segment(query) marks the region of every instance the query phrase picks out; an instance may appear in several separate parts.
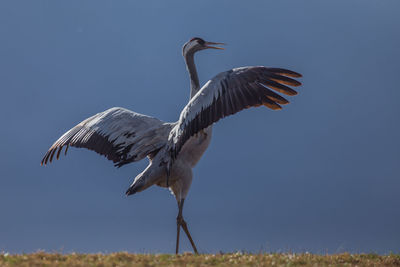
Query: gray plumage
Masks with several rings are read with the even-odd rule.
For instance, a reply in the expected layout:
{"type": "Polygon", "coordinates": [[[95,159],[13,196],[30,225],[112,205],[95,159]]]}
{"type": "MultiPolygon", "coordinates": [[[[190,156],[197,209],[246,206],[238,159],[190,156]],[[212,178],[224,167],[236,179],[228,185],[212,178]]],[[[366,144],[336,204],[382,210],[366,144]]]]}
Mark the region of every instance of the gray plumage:
{"type": "Polygon", "coordinates": [[[169,148],[175,158],[186,141],[192,136],[201,130],[209,126],[220,119],[233,114],[247,108],[263,105],[275,110],[282,108],[279,104],[288,104],[289,101],[267,88],[268,87],[286,95],[295,95],[298,93],[284,84],[298,87],[301,83],[293,79],[280,75],[281,74],[296,77],[301,77],[296,73],[288,70],[273,68],[268,68],[261,66],[246,67],[236,68],[219,74],[205,84],[197,94],[193,97],[182,111],[178,122],[172,130],[169,136],[169,148]]]}
{"type": "Polygon", "coordinates": [[[140,160],[147,156],[149,160],[149,164],[143,172],[138,174],[125,194],[130,195],[144,190],[152,185],[156,185],[169,188],[176,198],[178,205],[176,254],[178,253],[180,227],[185,231],[196,254],[197,249],[190,235],[187,225],[182,216],[183,204],[191,184],[192,178],[192,169],[198,162],[210,143],[212,132],[212,124],[225,117],[236,113],[244,109],[263,105],[274,110],[281,109],[281,106],[290,102],[275,92],[291,96],[298,93],[288,86],[298,86],[302,84],[293,78],[301,77],[300,74],[286,69],[255,66],[236,68],[219,74],[210,80],[200,89],[199,82],[194,60],[195,52],[209,48],[224,49],[212,45],[221,45],[222,43],[207,42],[199,38],[194,38],[183,45],[183,54],[190,77],[190,100],[181,113],[178,122],[166,123],[152,117],[133,112],[123,108],[113,108],[97,114],[83,121],[61,136],[50,148],[43,158],[41,163],[45,165],[53,160],[54,155],[58,159],[64,146],[66,155],[69,146],[87,148],[107,157],[114,162],[117,167],[140,160]]]}
{"type": "Polygon", "coordinates": [[[93,116],[83,121],[71,129],[59,138],[50,148],[43,158],[41,163],[45,165],[51,162],[56,152],[57,160],[64,146],[66,155],[69,146],[87,148],[107,157],[115,163],[115,166],[120,167],[125,164],[140,160],[156,151],[165,145],[165,141],[174,124],[169,123],[165,123],[155,118],[130,111],[124,108],[114,107],[93,116]]]}

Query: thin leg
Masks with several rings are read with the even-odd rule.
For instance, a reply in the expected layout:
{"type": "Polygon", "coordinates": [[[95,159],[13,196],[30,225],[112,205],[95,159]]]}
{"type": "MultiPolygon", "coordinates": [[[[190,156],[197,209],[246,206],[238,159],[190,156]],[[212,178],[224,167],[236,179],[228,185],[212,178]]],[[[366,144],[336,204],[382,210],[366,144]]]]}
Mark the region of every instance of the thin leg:
{"type": "Polygon", "coordinates": [[[196,254],[198,254],[198,252],[194,242],[190,234],[186,223],[183,219],[182,217],[182,224],[181,224],[183,229],[185,232],[192,246],[195,253],[196,254]]]}
{"type": "Polygon", "coordinates": [[[198,252],[194,242],[192,238],[188,229],[187,224],[184,220],[182,215],[184,200],[183,198],[178,204],[179,210],[177,218],[177,233],[176,250],[176,254],[178,254],[179,250],[179,241],[180,227],[181,225],[188,238],[190,242],[195,253],[198,254],[198,252]]]}
{"type": "Polygon", "coordinates": [[[177,221],[177,232],[176,247],[176,254],[178,254],[179,250],[179,246],[180,230],[180,225],[178,221],[178,218],[177,221]]]}
{"type": "Polygon", "coordinates": [[[176,254],[180,253],[179,252],[179,244],[180,234],[180,230],[182,218],[183,201],[183,200],[180,202],[178,202],[178,207],[179,209],[177,219],[177,231],[176,248],[176,254]]]}

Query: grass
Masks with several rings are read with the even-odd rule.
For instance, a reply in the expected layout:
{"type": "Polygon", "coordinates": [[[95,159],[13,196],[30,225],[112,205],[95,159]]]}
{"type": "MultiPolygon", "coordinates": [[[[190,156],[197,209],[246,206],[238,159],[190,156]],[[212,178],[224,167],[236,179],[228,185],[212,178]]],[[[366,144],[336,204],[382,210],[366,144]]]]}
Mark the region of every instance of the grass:
{"type": "Polygon", "coordinates": [[[278,253],[268,254],[250,254],[240,253],[218,254],[205,254],[199,255],[185,254],[176,256],[168,254],[132,254],[124,252],[107,254],[65,254],[39,252],[31,254],[10,255],[6,253],[0,254],[0,266],[122,266],[223,266],[400,266],[400,255],[396,254],[385,255],[385,256],[374,254],[347,254],[349,253],[327,255],[303,254],[278,253]]]}

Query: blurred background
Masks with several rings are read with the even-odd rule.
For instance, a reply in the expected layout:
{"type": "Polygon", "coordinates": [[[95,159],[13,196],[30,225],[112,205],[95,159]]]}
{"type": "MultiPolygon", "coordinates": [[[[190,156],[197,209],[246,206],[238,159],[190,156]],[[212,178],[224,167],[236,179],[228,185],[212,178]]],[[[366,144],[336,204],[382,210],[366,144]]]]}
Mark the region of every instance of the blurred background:
{"type": "MultiPolygon", "coordinates": [[[[202,85],[217,73],[239,66],[262,65],[292,69],[305,75],[298,96],[290,98],[291,103],[278,113],[265,108],[247,110],[216,123],[211,145],[194,171],[194,180],[185,204],[184,215],[200,251],[206,253],[244,251],[336,253],[347,252],[400,253],[400,123],[399,89],[400,34],[400,1],[158,1],[21,1],[3,0],[0,4],[0,143],[0,250],[13,253],[32,252],[42,249],[51,252],[111,252],[115,251],[173,253],[175,248],[177,206],[174,198],[167,190],[155,187],[128,198],[124,194],[134,177],[146,167],[147,160],[118,169],[103,157],[88,150],[70,148],[68,156],[46,167],[39,166],[42,156],[58,137],[85,118],[114,106],[120,106],[167,121],[176,121],[189,96],[189,82],[181,52],[182,45],[193,36],[228,44],[226,51],[209,50],[196,54],[196,61],[202,85]]],[[[186,237],[182,236],[182,251],[192,250],[186,237]]]]}

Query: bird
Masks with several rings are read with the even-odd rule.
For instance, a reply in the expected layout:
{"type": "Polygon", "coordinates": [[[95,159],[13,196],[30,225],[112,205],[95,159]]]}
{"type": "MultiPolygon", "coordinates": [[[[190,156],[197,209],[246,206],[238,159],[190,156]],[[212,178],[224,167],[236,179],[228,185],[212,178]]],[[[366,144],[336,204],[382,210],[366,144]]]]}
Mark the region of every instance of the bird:
{"type": "Polygon", "coordinates": [[[190,99],[181,112],[179,118],[176,122],[164,122],[156,118],[138,113],[119,107],[114,107],[99,113],[82,121],[62,135],[48,150],[41,161],[41,166],[51,163],[54,157],[58,160],[63,148],[66,156],[69,147],[85,148],[96,152],[104,156],[118,167],[147,158],[149,162],[148,166],[139,174],[135,178],[126,192],[127,196],[135,194],[155,185],[169,189],[175,197],[178,207],[178,214],[176,220],[177,231],[175,253],[179,254],[180,229],[182,228],[191,243],[194,253],[198,254],[197,248],[190,233],[186,222],[183,217],[183,206],[192,182],[193,175],[192,170],[199,161],[209,145],[212,135],[213,124],[225,117],[251,107],[265,106],[273,110],[278,110],[290,102],[278,93],[294,97],[297,93],[293,88],[302,85],[299,81],[293,78],[301,78],[301,74],[287,69],[261,66],[250,66],[234,68],[220,73],[200,87],[194,56],[197,52],[210,49],[224,50],[224,43],[210,42],[195,36],[183,45],[182,53],[190,79],[190,99]]]}

